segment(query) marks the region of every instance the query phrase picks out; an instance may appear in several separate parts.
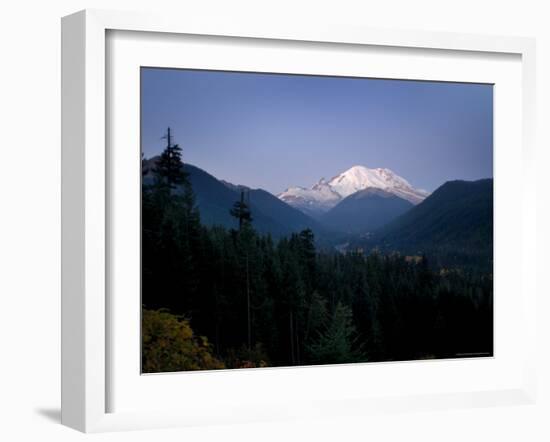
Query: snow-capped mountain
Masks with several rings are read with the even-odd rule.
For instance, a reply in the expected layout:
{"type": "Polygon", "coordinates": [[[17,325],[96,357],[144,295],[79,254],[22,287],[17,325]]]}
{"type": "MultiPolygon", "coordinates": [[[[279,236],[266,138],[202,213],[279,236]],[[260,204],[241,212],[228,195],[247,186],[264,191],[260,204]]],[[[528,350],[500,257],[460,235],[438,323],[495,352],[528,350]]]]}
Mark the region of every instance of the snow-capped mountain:
{"type": "Polygon", "coordinates": [[[346,197],[362,190],[370,188],[380,189],[406,200],[414,204],[418,204],[430,194],[423,190],[414,188],[410,183],[387,168],[378,168],[372,169],[358,165],[352,167],[328,181],[323,178],[310,188],[291,187],[277,196],[288,204],[310,214],[319,214],[328,211],[346,197]]]}

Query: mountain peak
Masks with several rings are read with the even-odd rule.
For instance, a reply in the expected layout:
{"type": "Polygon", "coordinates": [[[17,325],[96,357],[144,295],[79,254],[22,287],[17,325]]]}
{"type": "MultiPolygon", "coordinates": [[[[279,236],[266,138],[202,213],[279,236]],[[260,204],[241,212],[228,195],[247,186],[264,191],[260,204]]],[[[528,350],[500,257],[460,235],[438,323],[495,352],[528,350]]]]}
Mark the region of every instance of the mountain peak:
{"type": "Polygon", "coordinates": [[[370,169],[363,165],[354,165],[345,171],[344,173],[348,172],[359,171],[363,171],[368,170],[370,169]]]}
{"type": "Polygon", "coordinates": [[[309,189],[294,187],[289,188],[278,196],[282,200],[295,207],[304,210],[308,213],[313,210],[319,213],[325,212],[335,206],[341,200],[359,191],[371,188],[382,190],[406,200],[414,204],[418,204],[428,196],[428,192],[415,188],[406,180],[387,168],[369,168],[363,165],[356,164],[328,181],[322,178],[309,189]]]}

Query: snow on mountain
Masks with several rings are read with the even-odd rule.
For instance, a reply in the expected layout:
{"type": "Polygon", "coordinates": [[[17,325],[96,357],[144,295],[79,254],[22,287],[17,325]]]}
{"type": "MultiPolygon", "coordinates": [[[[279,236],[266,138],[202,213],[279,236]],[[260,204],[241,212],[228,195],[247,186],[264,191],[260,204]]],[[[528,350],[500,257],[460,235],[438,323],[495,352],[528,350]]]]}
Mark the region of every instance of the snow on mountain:
{"type": "Polygon", "coordinates": [[[281,200],[310,214],[318,214],[328,211],[344,198],[358,191],[371,188],[380,189],[404,199],[414,204],[418,204],[430,194],[423,190],[414,188],[410,183],[390,170],[385,168],[371,169],[358,165],[351,168],[327,181],[323,178],[310,188],[292,187],[278,195],[281,200]]]}
{"type": "Polygon", "coordinates": [[[372,169],[362,166],[354,166],[330,180],[328,184],[332,189],[343,197],[348,196],[360,190],[371,188],[381,189],[400,197],[414,204],[418,204],[428,196],[428,192],[420,189],[415,189],[410,183],[387,168],[380,168],[372,169]]]}
{"type": "Polygon", "coordinates": [[[325,212],[336,205],[342,198],[338,193],[331,189],[327,182],[323,178],[310,188],[298,187],[290,187],[284,192],[278,195],[278,198],[290,205],[301,210],[309,215],[316,216],[325,212]]]}

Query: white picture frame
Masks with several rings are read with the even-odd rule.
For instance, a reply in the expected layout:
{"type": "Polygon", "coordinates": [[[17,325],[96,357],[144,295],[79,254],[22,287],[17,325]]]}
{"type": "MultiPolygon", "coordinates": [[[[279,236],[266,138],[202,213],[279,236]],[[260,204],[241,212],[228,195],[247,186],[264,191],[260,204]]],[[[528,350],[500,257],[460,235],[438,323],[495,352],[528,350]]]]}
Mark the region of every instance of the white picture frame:
{"type": "MultiPolygon", "coordinates": [[[[312,417],[330,415],[359,415],[376,410],[389,411],[531,403],[536,399],[535,364],[535,327],[536,305],[535,266],[529,264],[529,256],[536,256],[534,173],[529,173],[534,167],[535,46],[533,39],[408,31],[393,31],[307,24],[299,28],[281,24],[236,22],[220,23],[188,17],[166,17],[109,11],[87,10],[63,18],[62,25],[62,361],[62,424],[86,432],[279,419],[287,417],[312,417]],[[107,70],[108,58],[107,32],[152,32],[166,36],[211,36],[282,41],[289,45],[303,43],[333,44],[384,48],[423,49],[472,53],[481,58],[489,54],[506,54],[518,57],[521,65],[521,121],[516,122],[521,131],[520,136],[523,184],[520,190],[522,212],[519,216],[521,271],[522,315],[518,323],[524,337],[531,337],[525,345],[521,363],[521,381],[512,387],[444,393],[413,394],[398,389],[385,395],[349,397],[336,393],[305,402],[281,403],[265,406],[235,401],[232,413],[225,414],[199,408],[195,411],[159,408],[113,411],[109,404],[113,356],[108,331],[113,319],[108,298],[109,276],[109,245],[114,230],[108,228],[112,199],[110,194],[107,120],[109,116],[107,70]]],[[[253,374],[245,378],[240,374],[225,372],[223,380],[231,377],[250,389],[262,382],[261,375],[253,374]]],[[[169,375],[164,375],[163,384],[170,385],[169,375]]],[[[331,366],[332,375],[342,368],[331,366]]],[[[283,369],[289,374],[298,369],[283,369]]]]}

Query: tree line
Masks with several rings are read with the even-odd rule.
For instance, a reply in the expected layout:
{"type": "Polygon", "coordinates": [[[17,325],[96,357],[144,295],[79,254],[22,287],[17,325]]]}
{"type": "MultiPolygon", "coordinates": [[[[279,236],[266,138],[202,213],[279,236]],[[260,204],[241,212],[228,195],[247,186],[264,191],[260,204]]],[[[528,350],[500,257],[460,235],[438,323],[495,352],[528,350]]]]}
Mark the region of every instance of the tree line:
{"type": "Polygon", "coordinates": [[[202,224],[189,178],[183,168],[181,147],[173,143],[168,131],[166,147],[153,169],[153,183],[143,183],[142,194],[142,367],[145,372],[203,369],[323,364],[453,357],[492,353],[493,331],[492,298],[492,275],[459,268],[442,270],[431,266],[427,256],[413,258],[394,254],[349,252],[345,254],[317,249],[313,232],[307,229],[276,241],[254,230],[254,217],[244,195],[227,210],[239,220],[237,229],[228,229],[221,226],[208,227],[202,224]]]}

